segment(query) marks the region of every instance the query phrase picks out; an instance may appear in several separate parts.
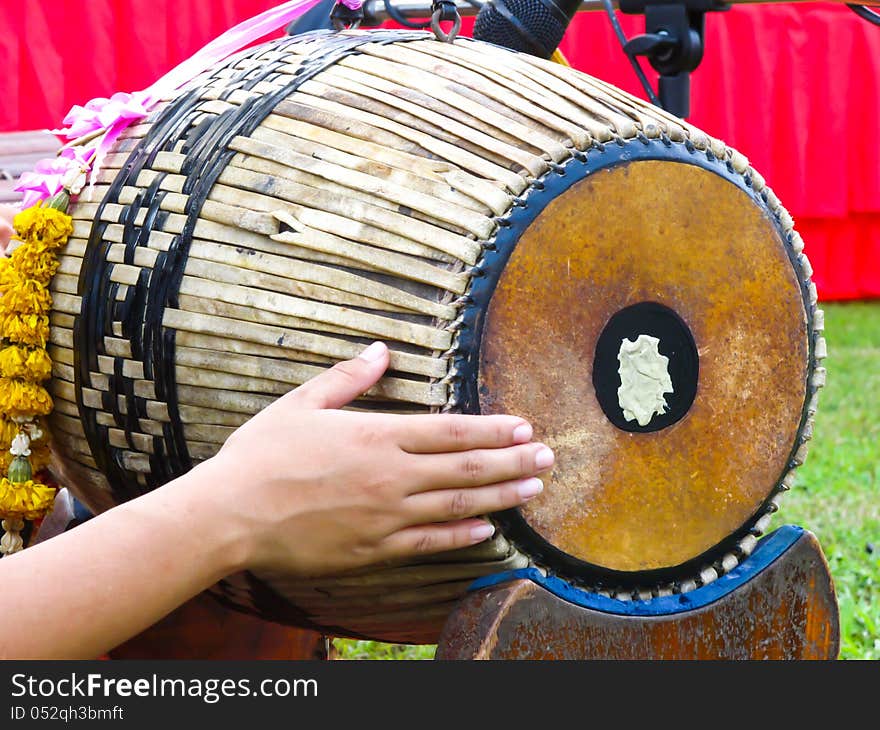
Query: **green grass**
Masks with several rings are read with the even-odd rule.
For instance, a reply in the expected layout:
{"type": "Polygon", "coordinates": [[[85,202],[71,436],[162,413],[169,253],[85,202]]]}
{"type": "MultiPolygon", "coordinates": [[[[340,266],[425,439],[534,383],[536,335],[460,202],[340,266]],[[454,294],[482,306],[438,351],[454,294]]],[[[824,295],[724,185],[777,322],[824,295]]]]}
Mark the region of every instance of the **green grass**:
{"type": "MultiPolygon", "coordinates": [[[[820,395],[814,438],[806,464],[799,470],[796,486],[784,497],[772,527],[787,523],[799,524],[816,534],[828,559],[839,601],[841,624],[841,659],[880,659],[880,485],[878,481],[880,440],[880,303],[824,304],[829,357],[825,364],[828,371],[827,385],[820,395]]],[[[334,643],[342,659],[431,659],[435,646],[409,646],[334,639],[334,643]]]]}
{"type": "Polygon", "coordinates": [[[880,485],[878,481],[880,446],[880,303],[825,304],[829,358],[824,362],[828,372],[827,385],[820,395],[814,438],[806,464],[799,470],[796,485],[783,499],[775,524],[790,523],[799,524],[815,533],[827,557],[838,596],[841,620],[841,659],[880,659],[880,485]]]}

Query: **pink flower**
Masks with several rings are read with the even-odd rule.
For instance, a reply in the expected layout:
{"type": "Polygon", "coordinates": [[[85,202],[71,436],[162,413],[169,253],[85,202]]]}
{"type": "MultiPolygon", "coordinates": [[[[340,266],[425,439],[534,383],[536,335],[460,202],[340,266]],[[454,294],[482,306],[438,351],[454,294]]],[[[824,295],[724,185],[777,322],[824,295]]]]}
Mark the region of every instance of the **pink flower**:
{"type": "Polygon", "coordinates": [[[25,193],[21,202],[22,209],[28,208],[40,201],[50,198],[63,190],[63,180],[69,169],[69,160],[58,158],[51,158],[38,161],[33,172],[24,172],[19,179],[19,184],[13,189],[25,193]]]}
{"type": "Polygon", "coordinates": [[[86,172],[90,166],[90,161],[93,157],[95,153],[95,149],[78,146],[66,148],[60,152],[60,157],[65,159],[78,166],[86,172]]]}
{"type": "Polygon", "coordinates": [[[76,105],[69,111],[63,122],[67,127],[52,131],[69,139],[76,139],[92,132],[103,130],[122,120],[129,122],[146,117],[149,111],[144,104],[147,98],[143,91],[133,94],[118,92],[110,98],[97,98],[90,101],[84,106],[76,105]]]}
{"type": "Polygon", "coordinates": [[[30,207],[39,201],[50,198],[65,189],[78,194],[96,150],[77,147],[63,150],[58,157],[41,160],[36,164],[33,172],[26,172],[21,175],[15,190],[24,193],[21,204],[22,210],[30,207]]]}

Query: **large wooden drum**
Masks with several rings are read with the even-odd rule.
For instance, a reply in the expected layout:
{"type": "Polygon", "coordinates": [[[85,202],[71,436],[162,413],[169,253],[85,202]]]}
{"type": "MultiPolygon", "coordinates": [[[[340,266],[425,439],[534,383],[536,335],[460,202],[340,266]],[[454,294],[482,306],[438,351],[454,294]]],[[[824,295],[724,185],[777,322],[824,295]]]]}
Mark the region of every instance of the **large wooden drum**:
{"type": "Polygon", "coordinates": [[[228,60],[125,134],[108,158],[90,201],[85,193],[74,207],[75,230],[53,284],[54,432],[63,468],[89,506],[99,511],[161,485],[215,453],[234,429],[277,397],[378,338],[392,349],[389,376],[354,407],[406,413],[451,411],[522,414],[558,457],[543,494],[520,510],[494,516],[501,529],[489,543],[411,563],[384,565],[322,580],[298,581],[284,575],[237,575],[215,589],[225,602],[273,621],[315,627],[329,633],[408,642],[433,642],[452,606],[476,577],[531,565],[625,601],[693,589],[730,570],[751,550],[806,452],[826,353],[811,271],[790,217],[743,156],[682,121],[603,82],[562,66],[470,40],[442,43],[419,31],[316,33],[270,42],[228,60]]]}

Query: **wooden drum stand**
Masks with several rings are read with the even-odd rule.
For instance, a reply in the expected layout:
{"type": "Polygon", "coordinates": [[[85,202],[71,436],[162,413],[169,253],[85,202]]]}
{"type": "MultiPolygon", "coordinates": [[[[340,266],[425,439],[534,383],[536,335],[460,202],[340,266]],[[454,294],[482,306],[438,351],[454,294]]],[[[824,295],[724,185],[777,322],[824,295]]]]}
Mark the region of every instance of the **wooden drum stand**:
{"type": "Polygon", "coordinates": [[[787,524],[761,540],[752,555],[731,572],[691,592],[657,597],[644,601],[623,601],[576,589],[566,582],[531,568],[479,579],[447,622],[439,640],[436,659],[835,659],[839,651],[839,618],[833,582],[817,538],[802,528],[787,524]]]}

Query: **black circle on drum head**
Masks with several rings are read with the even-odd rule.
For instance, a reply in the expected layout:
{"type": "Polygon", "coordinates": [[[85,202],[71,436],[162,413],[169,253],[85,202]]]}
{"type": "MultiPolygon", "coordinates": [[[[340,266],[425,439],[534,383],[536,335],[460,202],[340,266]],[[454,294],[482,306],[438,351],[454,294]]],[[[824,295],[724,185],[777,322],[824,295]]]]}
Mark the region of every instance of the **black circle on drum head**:
{"type": "Polygon", "coordinates": [[[696,344],[688,326],[678,314],[664,305],[654,302],[641,302],[620,310],[609,319],[597,341],[593,365],[592,378],[598,402],[609,421],[619,429],[629,432],[655,432],[676,423],[689,411],[697,392],[699,365],[696,344]],[[668,359],[668,369],[673,391],[664,395],[667,407],[664,413],[654,415],[646,425],[640,425],[637,420],[627,420],[619,403],[618,390],[621,386],[618,357],[623,339],[635,342],[641,334],[659,339],[658,352],[668,359]]]}

